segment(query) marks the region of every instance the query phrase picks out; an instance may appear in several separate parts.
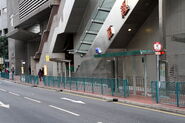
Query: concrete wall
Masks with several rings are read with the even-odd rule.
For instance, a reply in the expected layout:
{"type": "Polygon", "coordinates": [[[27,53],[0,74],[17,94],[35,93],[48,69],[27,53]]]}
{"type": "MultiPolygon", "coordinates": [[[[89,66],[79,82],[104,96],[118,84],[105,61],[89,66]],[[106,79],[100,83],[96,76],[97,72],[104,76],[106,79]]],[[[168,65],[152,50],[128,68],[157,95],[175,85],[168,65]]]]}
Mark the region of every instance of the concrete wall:
{"type": "Polygon", "coordinates": [[[168,0],[166,8],[167,9],[166,28],[166,32],[167,50],[167,56],[168,74],[168,80],[171,81],[185,81],[185,41],[185,1],[183,0],[178,0],[174,1],[172,0],[168,0]],[[178,37],[174,39],[173,37],[178,37]]]}
{"type": "MultiPolygon", "coordinates": [[[[150,15],[146,21],[141,27],[136,34],[132,39],[129,44],[127,48],[129,50],[142,50],[140,49],[147,50],[153,50],[153,43],[157,41],[159,41],[159,34],[158,21],[159,23],[158,14],[158,8],[159,7],[155,8],[151,15],[150,15]]],[[[143,76],[144,74],[144,69],[142,61],[142,57],[135,57],[136,59],[135,63],[133,63],[133,59],[128,58],[132,61],[130,63],[128,60],[125,66],[130,66],[132,67],[127,67],[127,75],[129,76],[133,74],[133,64],[137,64],[135,66],[136,72],[136,76],[143,76]]],[[[147,56],[147,71],[149,80],[155,80],[156,78],[156,57],[154,56],[147,56]]]]}
{"type": "Polygon", "coordinates": [[[167,25],[166,29],[167,45],[168,53],[169,55],[180,54],[185,54],[185,34],[182,34],[182,36],[184,39],[184,44],[183,42],[179,42],[172,39],[173,36],[177,34],[185,33],[185,1],[183,0],[178,0],[174,1],[172,0],[168,0],[166,8],[167,10],[166,27],[167,25]]]}
{"type": "MultiPolygon", "coordinates": [[[[16,19],[15,17],[18,13],[18,0],[7,0],[8,17],[7,19],[8,27],[9,32],[13,30],[15,25],[16,19]]],[[[20,59],[21,59],[23,58],[17,59],[16,56],[17,53],[15,51],[16,48],[15,47],[16,42],[20,42],[13,39],[8,38],[10,39],[8,39],[9,43],[8,41],[9,55],[10,67],[15,66],[15,71],[18,75],[20,73],[20,69],[21,63],[20,59]]]]}
{"type": "Polygon", "coordinates": [[[20,74],[21,72],[21,68],[22,62],[26,62],[25,66],[24,64],[25,72],[27,72],[27,65],[28,61],[26,57],[27,57],[27,47],[25,42],[17,40],[15,40],[15,50],[14,48],[15,56],[15,72],[16,74],[20,74]]]}

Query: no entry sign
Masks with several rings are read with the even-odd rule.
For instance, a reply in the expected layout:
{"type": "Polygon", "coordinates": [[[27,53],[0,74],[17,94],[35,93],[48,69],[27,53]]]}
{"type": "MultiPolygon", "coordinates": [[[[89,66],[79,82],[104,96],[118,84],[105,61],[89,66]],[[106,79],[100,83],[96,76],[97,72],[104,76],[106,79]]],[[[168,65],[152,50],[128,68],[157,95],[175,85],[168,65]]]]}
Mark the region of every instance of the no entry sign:
{"type": "Polygon", "coordinates": [[[157,52],[161,51],[162,50],[162,46],[160,42],[154,42],[153,47],[154,51],[157,52]]]}

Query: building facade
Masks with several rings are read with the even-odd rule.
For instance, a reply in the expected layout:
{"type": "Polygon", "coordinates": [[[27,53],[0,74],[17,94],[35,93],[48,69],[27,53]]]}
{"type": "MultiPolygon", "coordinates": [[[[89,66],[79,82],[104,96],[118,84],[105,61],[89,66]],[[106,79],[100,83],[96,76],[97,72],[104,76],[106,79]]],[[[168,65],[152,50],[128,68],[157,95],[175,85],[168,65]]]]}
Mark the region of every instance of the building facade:
{"type": "Polygon", "coordinates": [[[9,64],[8,55],[8,42],[6,36],[6,35],[8,32],[7,17],[7,0],[0,0],[0,60],[1,58],[0,62],[1,60],[0,64],[0,68],[1,70],[5,68],[8,68],[9,64]]]}
{"type": "Polygon", "coordinates": [[[8,33],[7,24],[7,1],[5,0],[0,0],[0,4],[1,2],[0,7],[0,36],[6,36],[4,35],[8,33]]]}
{"type": "Polygon", "coordinates": [[[36,75],[39,69],[44,67],[47,75],[60,76],[79,76],[117,78],[127,78],[134,84],[142,82],[148,83],[149,84],[144,86],[149,86],[150,81],[158,79],[163,80],[178,81],[185,79],[184,59],[185,51],[184,47],[185,37],[185,28],[184,24],[185,12],[184,8],[185,4],[185,0],[117,0],[47,0],[31,2],[27,0],[10,0],[8,3],[8,23],[10,31],[8,35],[10,39],[9,50],[9,54],[10,64],[15,65],[18,73],[20,73],[20,68],[25,66],[25,72],[29,72],[31,67],[31,73],[36,75]],[[158,41],[163,45],[163,49],[167,54],[160,56],[159,66],[157,68],[156,56],[153,51],[153,43],[158,41]],[[156,76],[160,73],[158,77],[156,76]]]}

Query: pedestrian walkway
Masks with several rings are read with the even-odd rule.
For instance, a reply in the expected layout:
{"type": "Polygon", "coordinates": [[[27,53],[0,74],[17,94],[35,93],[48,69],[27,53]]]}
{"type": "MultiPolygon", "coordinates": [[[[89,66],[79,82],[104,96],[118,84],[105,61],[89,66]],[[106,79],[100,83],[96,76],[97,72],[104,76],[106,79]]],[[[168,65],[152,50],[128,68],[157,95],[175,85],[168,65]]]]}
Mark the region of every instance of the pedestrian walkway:
{"type": "MultiPolygon", "coordinates": [[[[152,100],[152,98],[148,96],[149,97],[141,96],[136,96],[132,95],[126,98],[113,96],[109,96],[97,94],[90,93],[86,92],[70,90],[61,88],[44,86],[43,82],[41,80],[37,86],[41,88],[52,89],[54,90],[63,92],[72,94],[76,94],[85,96],[90,97],[102,99],[106,101],[113,102],[113,101],[117,101],[121,103],[126,104],[138,106],[145,107],[153,109],[155,109],[170,112],[176,113],[183,114],[185,115],[185,107],[177,107],[173,105],[161,104],[156,104],[156,102],[152,100]]],[[[15,75],[14,80],[10,80],[10,81],[15,82],[19,84],[23,84],[29,86],[33,86],[32,84],[26,83],[22,83],[20,80],[20,76],[16,76],[15,75]]],[[[1,79],[2,81],[2,78],[1,79]]]]}

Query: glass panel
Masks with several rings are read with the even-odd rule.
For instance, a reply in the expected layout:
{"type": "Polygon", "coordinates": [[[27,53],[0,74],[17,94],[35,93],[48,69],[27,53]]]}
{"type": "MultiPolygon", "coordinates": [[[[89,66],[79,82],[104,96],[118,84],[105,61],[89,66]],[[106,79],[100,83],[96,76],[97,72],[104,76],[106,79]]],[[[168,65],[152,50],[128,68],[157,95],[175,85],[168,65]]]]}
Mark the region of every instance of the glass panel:
{"type": "Polygon", "coordinates": [[[80,48],[78,49],[81,51],[88,51],[91,46],[91,45],[82,44],[80,48]]]}
{"type": "Polygon", "coordinates": [[[83,41],[89,42],[93,42],[96,36],[97,35],[86,34],[86,35],[83,41]]]}
{"type": "Polygon", "coordinates": [[[107,17],[109,13],[110,12],[100,11],[99,11],[96,16],[95,19],[96,20],[105,21],[105,20],[107,17]]]}
{"type": "Polygon", "coordinates": [[[99,32],[99,31],[102,26],[102,24],[92,23],[90,29],[88,30],[92,31],[99,32]]]}
{"type": "Polygon", "coordinates": [[[105,0],[102,5],[102,8],[107,8],[111,9],[113,5],[115,2],[115,0],[105,0]]]}

